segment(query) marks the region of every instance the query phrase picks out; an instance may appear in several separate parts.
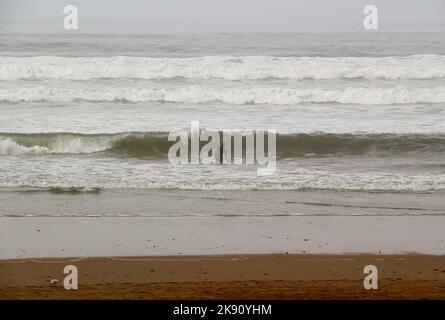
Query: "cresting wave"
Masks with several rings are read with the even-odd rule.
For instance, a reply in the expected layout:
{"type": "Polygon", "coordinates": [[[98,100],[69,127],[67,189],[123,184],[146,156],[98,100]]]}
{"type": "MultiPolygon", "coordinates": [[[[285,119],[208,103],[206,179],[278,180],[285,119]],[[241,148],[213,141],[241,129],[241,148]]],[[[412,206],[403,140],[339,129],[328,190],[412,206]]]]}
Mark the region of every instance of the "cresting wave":
{"type": "Polygon", "coordinates": [[[51,88],[45,87],[0,89],[0,101],[16,103],[27,102],[65,102],[78,101],[101,102],[123,102],[136,103],[147,102],[188,103],[198,104],[211,103],[220,103],[237,105],[252,104],[289,105],[305,103],[335,103],[346,104],[379,105],[426,103],[445,103],[445,87],[421,88],[409,88],[401,85],[392,88],[360,87],[337,89],[305,88],[301,89],[287,88],[266,88],[262,87],[240,88],[233,88],[198,86],[176,87],[118,88],[103,89],[87,88],[76,89],[70,88],[51,88]]]}
{"type": "Polygon", "coordinates": [[[284,57],[260,56],[243,56],[239,57],[225,56],[209,56],[189,58],[161,58],[139,57],[80,57],[76,58],[44,56],[34,57],[0,57],[0,80],[37,79],[68,79],[72,80],[113,79],[129,78],[134,79],[165,79],[176,78],[236,80],[287,79],[299,80],[310,79],[336,79],[343,78],[386,79],[390,80],[403,79],[428,79],[445,77],[445,55],[415,55],[406,57],[284,57]]]}
{"type": "MultiPolygon", "coordinates": [[[[20,134],[4,133],[0,134],[0,155],[47,154],[88,154],[102,152],[108,152],[112,154],[127,155],[133,157],[147,157],[159,159],[167,159],[168,150],[174,142],[168,141],[168,133],[158,132],[127,132],[129,133],[105,134],[48,133],[28,134],[20,134]]],[[[277,157],[282,158],[291,158],[295,157],[333,155],[339,156],[346,155],[362,155],[376,152],[380,155],[392,155],[407,152],[421,153],[430,152],[445,152],[445,135],[399,134],[333,134],[323,133],[301,134],[277,134],[277,157]]]]}

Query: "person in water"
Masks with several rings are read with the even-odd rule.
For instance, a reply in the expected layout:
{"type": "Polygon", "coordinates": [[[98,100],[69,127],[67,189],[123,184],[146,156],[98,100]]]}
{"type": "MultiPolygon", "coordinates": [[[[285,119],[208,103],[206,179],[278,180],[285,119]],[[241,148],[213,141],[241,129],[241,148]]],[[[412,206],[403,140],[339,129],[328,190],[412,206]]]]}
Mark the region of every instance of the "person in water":
{"type": "Polygon", "coordinates": [[[221,143],[220,149],[219,164],[223,164],[224,162],[224,148],[222,144],[221,143]]]}

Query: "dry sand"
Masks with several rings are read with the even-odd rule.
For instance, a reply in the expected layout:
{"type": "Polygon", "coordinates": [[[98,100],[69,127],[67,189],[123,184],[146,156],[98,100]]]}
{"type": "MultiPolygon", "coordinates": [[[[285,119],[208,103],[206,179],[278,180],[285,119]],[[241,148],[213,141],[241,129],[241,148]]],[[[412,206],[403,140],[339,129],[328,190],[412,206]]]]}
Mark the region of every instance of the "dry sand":
{"type": "Polygon", "coordinates": [[[81,258],[76,259],[0,260],[0,298],[5,299],[445,299],[445,256],[413,255],[301,255],[271,254],[265,255],[176,256],[157,257],[81,258]],[[63,267],[68,264],[74,264],[79,269],[79,289],[75,291],[68,291],[63,288],[63,267]],[[363,286],[363,267],[370,264],[377,266],[379,273],[379,290],[365,290],[363,286]],[[61,280],[56,287],[51,287],[49,282],[53,279],[61,280]]]}

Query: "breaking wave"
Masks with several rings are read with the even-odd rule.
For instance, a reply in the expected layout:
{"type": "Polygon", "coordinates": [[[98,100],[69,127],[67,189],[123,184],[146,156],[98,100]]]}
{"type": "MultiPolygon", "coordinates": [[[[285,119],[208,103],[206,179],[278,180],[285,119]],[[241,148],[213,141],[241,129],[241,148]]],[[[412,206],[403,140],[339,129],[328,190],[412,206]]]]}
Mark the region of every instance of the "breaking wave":
{"type": "Polygon", "coordinates": [[[242,88],[234,88],[195,86],[179,87],[115,88],[105,89],[83,88],[79,89],[69,88],[51,88],[45,87],[23,88],[6,88],[0,89],[0,101],[17,103],[24,102],[63,102],[78,101],[101,102],[128,102],[132,103],[149,102],[184,103],[202,104],[207,103],[220,103],[237,105],[252,104],[290,105],[304,103],[335,103],[346,104],[379,105],[426,103],[445,103],[445,87],[421,88],[411,88],[399,85],[391,88],[359,87],[341,89],[301,88],[266,88],[262,87],[242,88]]]}
{"type": "MultiPolygon", "coordinates": [[[[107,152],[124,156],[139,157],[148,157],[160,159],[167,159],[168,150],[176,142],[168,140],[168,132],[129,132],[128,133],[106,134],[47,133],[29,134],[20,134],[4,133],[0,134],[0,155],[45,154],[88,154],[102,152],[107,152]]],[[[318,133],[306,134],[301,133],[297,134],[277,134],[277,157],[283,158],[301,157],[311,155],[317,156],[330,155],[359,155],[371,153],[375,153],[391,155],[406,152],[422,153],[427,152],[445,152],[445,135],[401,134],[340,134],[318,133]]]]}
{"type": "Polygon", "coordinates": [[[75,58],[46,56],[36,57],[0,57],[0,80],[35,79],[64,79],[77,80],[130,78],[135,79],[164,79],[177,78],[237,80],[286,79],[300,80],[309,79],[334,79],[343,78],[386,79],[390,80],[403,79],[422,79],[445,78],[445,56],[439,55],[415,55],[406,57],[292,57],[246,56],[239,57],[225,56],[211,56],[188,58],[161,58],[139,57],[79,57],[75,58]]]}

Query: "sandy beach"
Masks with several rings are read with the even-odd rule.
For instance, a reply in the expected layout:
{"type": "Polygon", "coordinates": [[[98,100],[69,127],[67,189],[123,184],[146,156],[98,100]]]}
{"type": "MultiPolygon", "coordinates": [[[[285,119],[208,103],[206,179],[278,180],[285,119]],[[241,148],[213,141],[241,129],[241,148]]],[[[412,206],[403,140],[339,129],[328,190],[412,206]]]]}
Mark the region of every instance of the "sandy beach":
{"type": "Polygon", "coordinates": [[[18,259],[50,257],[153,256],[243,254],[305,254],[335,254],[350,253],[388,254],[419,253],[437,255],[445,255],[445,240],[443,234],[445,219],[443,215],[444,198],[442,193],[426,193],[422,194],[310,191],[212,191],[160,190],[135,191],[122,190],[87,193],[51,192],[40,190],[16,191],[1,191],[0,259],[18,259]]]}
{"type": "Polygon", "coordinates": [[[445,205],[445,191],[394,192],[330,190],[187,190],[169,189],[107,189],[69,188],[41,188],[23,187],[21,188],[1,188],[0,197],[0,216],[5,217],[174,217],[209,217],[324,216],[443,216],[445,205]]]}
{"type": "Polygon", "coordinates": [[[441,215],[442,195],[435,193],[418,194],[302,191],[210,191],[206,192],[153,190],[133,192],[122,190],[87,193],[73,191],[11,190],[2,192],[2,214],[0,228],[0,298],[7,299],[284,299],[435,299],[445,298],[445,243],[443,232],[445,217],[441,215]],[[63,289],[63,266],[73,264],[79,268],[79,291],[69,292],[63,289]],[[377,266],[379,273],[379,290],[363,289],[363,268],[369,264],[377,266]],[[60,280],[56,287],[49,286],[52,279],[60,280]],[[281,212],[279,216],[270,213],[281,212]]]}
{"type": "Polygon", "coordinates": [[[173,256],[165,257],[144,257],[49,259],[3,260],[0,265],[0,299],[6,299],[445,299],[445,256],[411,255],[294,255],[272,254],[266,255],[173,256]],[[364,290],[363,285],[363,267],[370,264],[375,265],[380,269],[379,290],[364,290]],[[68,264],[75,264],[79,271],[79,289],[75,291],[68,291],[63,288],[63,267],[68,264]],[[49,286],[52,279],[62,280],[55,287],[49,286]]]}

